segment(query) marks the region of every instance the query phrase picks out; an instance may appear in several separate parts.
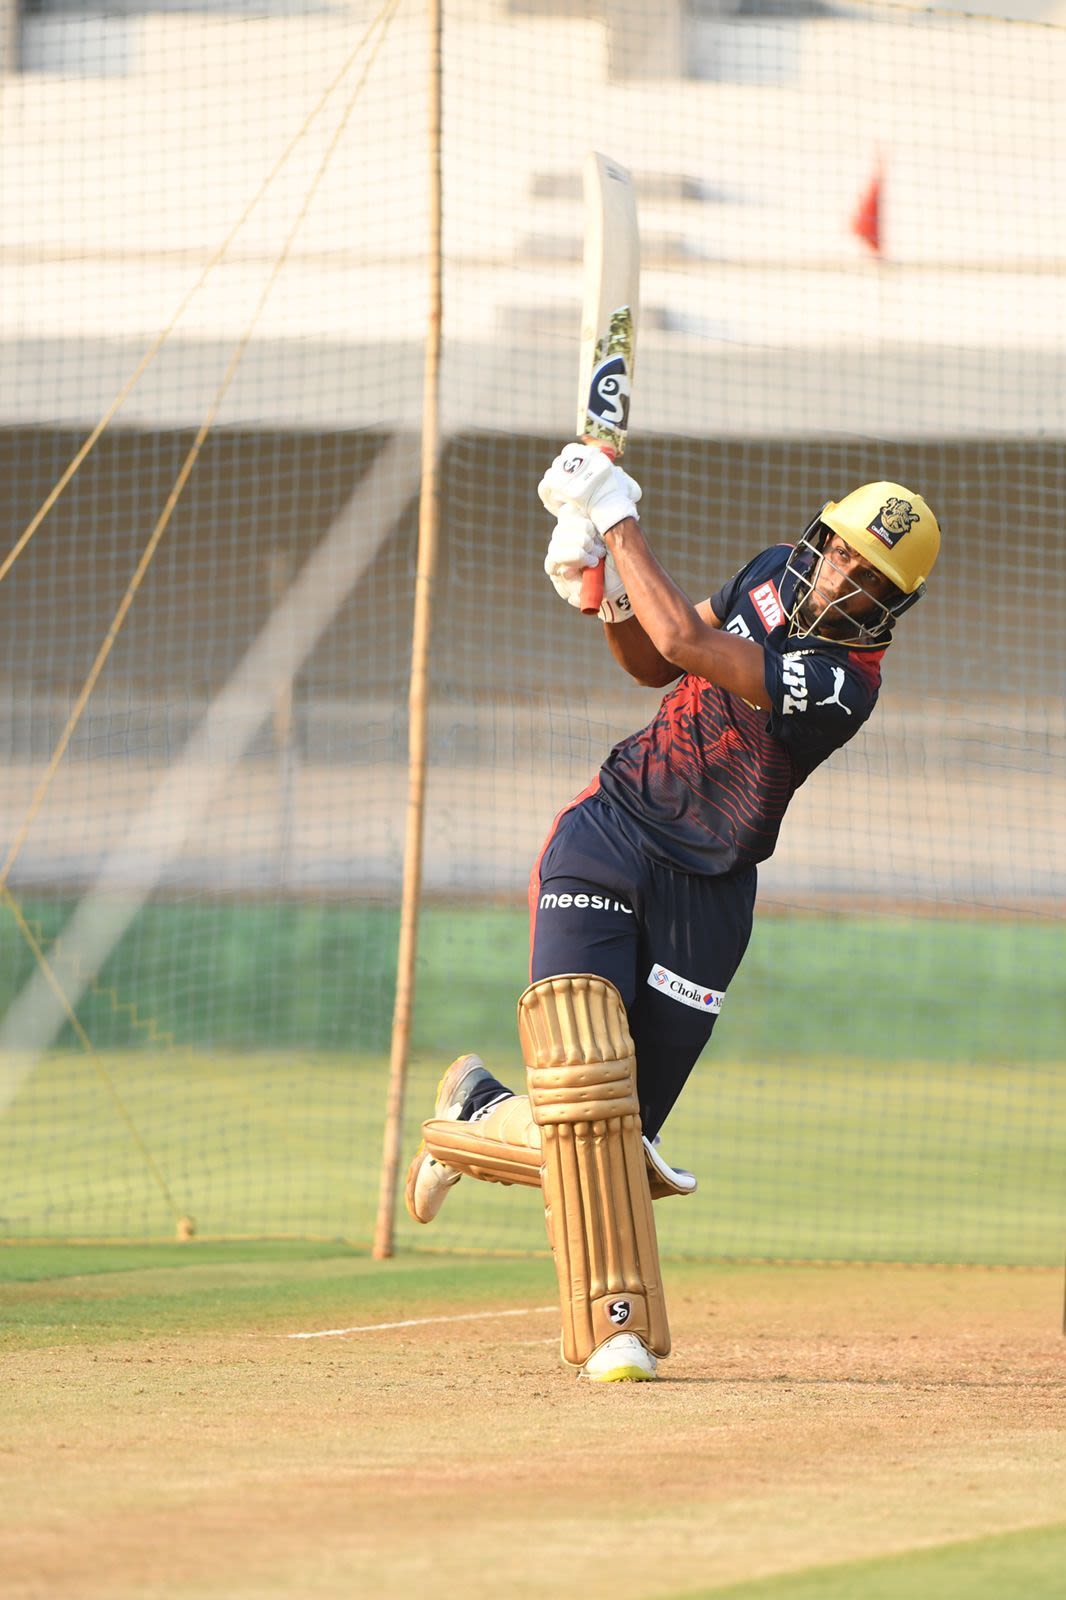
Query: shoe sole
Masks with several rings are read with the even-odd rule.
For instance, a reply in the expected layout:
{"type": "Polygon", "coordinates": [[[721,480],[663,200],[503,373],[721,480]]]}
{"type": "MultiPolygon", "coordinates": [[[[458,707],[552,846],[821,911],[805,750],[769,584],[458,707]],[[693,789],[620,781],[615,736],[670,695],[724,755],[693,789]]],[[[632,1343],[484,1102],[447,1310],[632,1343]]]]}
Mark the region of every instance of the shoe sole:
{"type": "Polygon", "coordinates": [[[414,1195],[417,1178],[425,1150],[424,1142],[421,1142],[415,1155],[409,1165],[405,1182],[404,1197],[405,1207],[410,1217],[421,1225],[425,1225],[424,1220],[418,1216],[414,1208],[414,1195]]]}
{"type": "Polygon", "coordinates": [[[589,1382],[606,1383],[625,1381],[656,1381],[657,1374],[634,1365],[614,1368],[600,1374],[581,1373],[589,1382]]]}

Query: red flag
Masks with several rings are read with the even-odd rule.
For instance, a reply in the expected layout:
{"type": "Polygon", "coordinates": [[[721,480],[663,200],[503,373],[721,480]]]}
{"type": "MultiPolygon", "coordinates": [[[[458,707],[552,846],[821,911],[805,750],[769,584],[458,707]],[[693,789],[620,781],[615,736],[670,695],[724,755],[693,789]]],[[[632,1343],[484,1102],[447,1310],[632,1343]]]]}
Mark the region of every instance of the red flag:
{"type": "Polygon", "coordinates": [[[883,173],[879,163],[869,183],[863,192],[851,220],[851,231],[867,243],[875,254],[881,254],[881,199],[883,183],[883,173]]]}

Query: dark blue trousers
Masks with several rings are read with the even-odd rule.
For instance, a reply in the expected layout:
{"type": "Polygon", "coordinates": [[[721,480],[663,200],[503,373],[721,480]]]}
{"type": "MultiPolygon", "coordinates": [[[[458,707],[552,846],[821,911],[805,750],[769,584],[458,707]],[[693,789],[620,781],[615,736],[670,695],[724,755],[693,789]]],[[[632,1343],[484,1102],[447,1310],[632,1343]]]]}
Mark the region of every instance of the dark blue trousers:
{"type": "Polygon", "coordinates": [[[597,789],[580,798],[557,818],[531,877],[531,982],[561,973],[593,973],[612,981],[622,996],[636,1050],[643,1129],[648,1138],[658,1133],[711,1034],[724,996],[745,951],[751,930],[756,884],[754,867],[725,877],[692,876],[653,862],[621,834],[613,809],[597,789]]]}

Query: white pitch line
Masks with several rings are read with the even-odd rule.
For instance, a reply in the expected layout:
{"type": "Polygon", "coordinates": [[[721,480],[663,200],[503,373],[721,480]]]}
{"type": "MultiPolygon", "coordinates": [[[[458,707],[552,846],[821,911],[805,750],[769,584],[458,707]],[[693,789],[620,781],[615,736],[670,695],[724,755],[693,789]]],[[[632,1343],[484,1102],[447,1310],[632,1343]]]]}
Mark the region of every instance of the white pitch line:
{"type": "Polygon", "coordinates": [[[293,1333],[283,1336],[290,1339],[313,1339],[343,1336],[367,1332],[392,1330],[419,1326],[487,1320],[495,1318],[528,1316],[558,1310],[555,1305],[538,1307],[506,1310],[494,1312],[481,1312],[415,1319],[318,1331],[293,1333]]]}

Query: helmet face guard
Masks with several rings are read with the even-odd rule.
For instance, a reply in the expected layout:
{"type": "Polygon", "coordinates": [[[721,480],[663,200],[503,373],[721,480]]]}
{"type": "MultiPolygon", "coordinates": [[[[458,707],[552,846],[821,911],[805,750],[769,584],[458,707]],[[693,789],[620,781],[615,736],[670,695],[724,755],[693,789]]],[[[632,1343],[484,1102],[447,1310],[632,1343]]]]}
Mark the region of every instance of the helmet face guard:
{"type": "Polygon", "coordinates": [[[784,605],[791,632],[800,636],[819,634],[833,642],[872,649],[888,643],[896,620],[925,594],[925,584],[939,553],[941,538],[938,521],[923,498],[897,482],[881,481],[860,486],[838,502],[826,501],[790,555],[785,572],[795,580],[789,603],[784,605]],[[870,595],[861,583],[841,572],[827,552],[831,537],[837,536],[855,556],[888,580],[890,586],[878,599],[870,595]],[[852,586],[817,610],[811,603],[825,561],[852,586]],[[840,607],[862,595],[869,603],[859,616],[852,616],[840,607]]]}
{"type": "MultiPolygon", "coordinates": [[[[801,615],[809,598],[814,592],[824,563],[840,573],[825,549],[835,530],[821,520],[824,505],[791,551],[784,573],[796,580],[790,603],[784,606],[789,622],[789,633],[796,637],[820,636],[840,644],[869,648],[888,644],[896,621],[925,594],[925,585],[921,582],[912,593],[904,594],[894,583],[880,600],[869,595],[857,580],[849,579],[851,586],[812,614],[801,615]],[[856,617],[840,609],[841,604],[861,595],[867,600],[869,609],[856,617]]],[[[838,534],[851,549],[850,541],[838,534]]]]}

